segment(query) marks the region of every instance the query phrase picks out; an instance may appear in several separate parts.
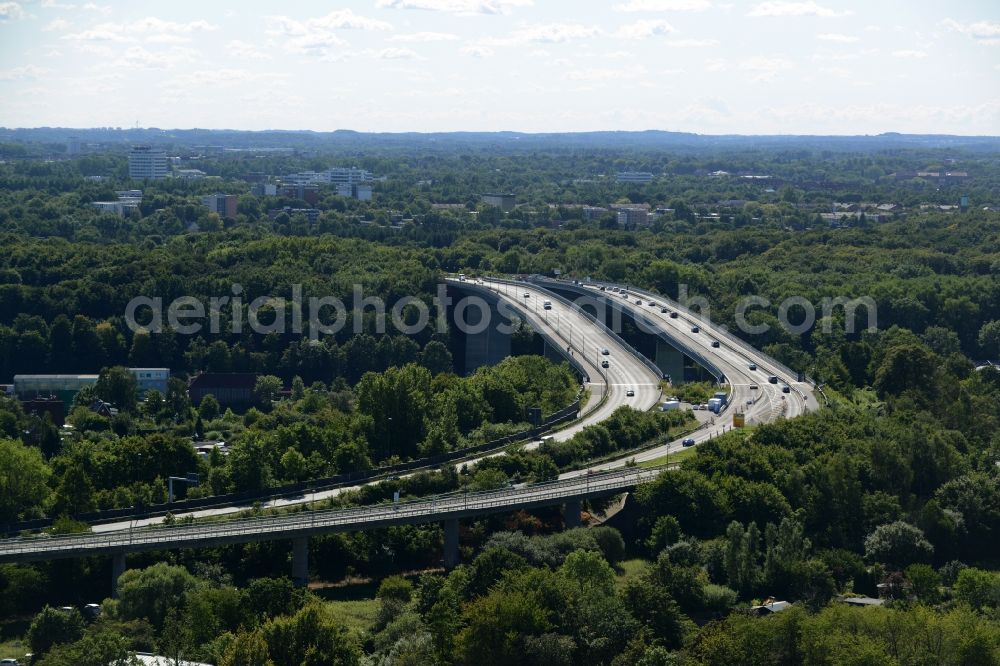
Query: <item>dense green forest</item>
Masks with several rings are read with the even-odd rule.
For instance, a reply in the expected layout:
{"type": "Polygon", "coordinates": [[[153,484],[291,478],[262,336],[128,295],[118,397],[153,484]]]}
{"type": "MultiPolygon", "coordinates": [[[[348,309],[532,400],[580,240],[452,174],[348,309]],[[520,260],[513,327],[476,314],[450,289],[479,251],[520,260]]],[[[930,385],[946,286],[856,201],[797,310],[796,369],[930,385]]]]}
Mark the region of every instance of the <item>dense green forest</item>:
{"type": "MultiPolygon", "coordinates": [[[[1000,369],[975,367],[1000,355],[1000,161],[988,150],[904,147],[862,152],[789,147],[684,150],[565,147],[417,150],[408,146],[190,161],[213,178],[129,183],[122,153],[42,162],[7,146],[0,174],[0,384],[24,373],[100,373],[98,386],[81,392],[66,416],[71,432],[0,397],[0,523],[53,517],[52,533],[89,529],[74,519],[95,510],[163,502],[166,477],[198,471],[204,480],[187,497],[258,490],[460,449],[528,429],[530,407],[549,415],[587,396],[570,367],[539,357],[541,345],[528,329],[515,333],[515,356],[466,376],[456,374],[454,336],[429,329],[412,336],[380,332],[370,313],[353,321],[354,284],[390,302],[412,295],[431,305],[442,274],[534,273],[627,282],[664,294],[705,298],[713,318],[772,356],[822,382],[827,402],[819,412],[727,434],[704,444],[629,497],[620,511],[605,501],[586,507],[596,526],[566,531],[554,508],[492,517],[462,525],[462,565],[441,570],[442,530],[433,524],[311,539],[312,588],[298,590],[287,578],[290,547],[286,542],[137,555],[97,620],[59,607],[102,601],[108,592],[109,561],[99,558],[0,567],[0,657],[34,652],[44,665],[126,663],[128,651],[155,651],[229,665],[370,664],[998,664],[1000,653],[1000,369]],[[134,332],[123,316],[131,298],[229,295],[236,283],[246,296],[338,296],[348,307],[348,323],[336,335],[228,333],[193,334],[134,332]],[[304,202],[249,195],[246,172],[280,173],[355,164],[379,175],[371,203],[345,199],[321,187],[317,219],[266,211],[304,202]],[[800,336],[779,326],[779,303],[794,295],[818,306],[824,298],[872,298],[878,311],[847,332],[841,309],[800,336]],[[253,404],[234,411],[209,397],[193,405],[186,382],[201,372],[257,373],[253,404]],[[610,214],[587,220],[576,204],[606,206],[641,202],[665,210],[647,228],[623,228],[610,214]],[[144,189],[140,209],[127,218],[103,214],[87,206],[129,186],[144,189]],[[820,215],[836,203],[897,203],[893,211],[832,224],[820,215]],[[170,367],[169,390],[138,397],[128,367],[170,367]],[[200,205],[200,195],[217,191],[239,194],[237,218],[224,221],[200,205]],[[769,301],[746,316],[767,333],[738,333],[736,304],[751,294],[769,301]],[[492,189],[516,192],[519,207],[507,214],[480,204],[479,194],[492,189]],[[961,184],[890,176],[894,173],[947,169],[969,173],[961,184]],[[609,175],[620,169],[650,170],[658,175],[649,185],[616,183],[609,175]],[[195,455],[191,441],[226,440],[230,454],[195,455]],[[883,599],[882,606],[856,609],[838,601],[854,594],[883,599]],[[763,181],[707,175],[719,170],[770,175],[763,181]],[[770,599],[792,602],[782,612],[750,611],[770,599]],[[89,409],[97,397],[116,406],[111,416],[89,409]],[[962,197],[972,202],[965,212],[939,208],[962,197]]],[[[565,441],[462,465],[382,481],[324,502],[326,508],[368,503],[550,480],[563,471],[675,437],[691,425],[690,415],[625,410],[565,441]]]]}

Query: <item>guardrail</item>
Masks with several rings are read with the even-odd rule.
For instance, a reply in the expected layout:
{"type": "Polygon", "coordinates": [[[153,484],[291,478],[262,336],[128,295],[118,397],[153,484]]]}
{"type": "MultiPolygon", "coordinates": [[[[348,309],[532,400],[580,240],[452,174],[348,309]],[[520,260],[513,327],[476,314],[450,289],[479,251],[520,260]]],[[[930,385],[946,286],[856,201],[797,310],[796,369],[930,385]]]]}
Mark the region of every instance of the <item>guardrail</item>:
{"type": "MultiPolygon", "coordinates": [[[[655,375],[661,379],[665,376],[662,370],[649,359],[640,353],[629,343],[607,326],[595,316],[561,295],[541,286],[535,281],[529,281],[533,286],[577,312],[614,339],[639,360],[655,375]]],[[[513,281],[497,278],[490,278],[491,281],[515,285],[520,284],[513,281]]]]}
{"type": "MultiPolygon", "coordinates": [[[[626,311],[625,305],[633,305],[618,300],[604,292],[596,292],[592,294],[580,285],[539,276],[533,276],[529,279],[532,284],[542,284],[550,282],[564,288],[581,287],[580,291],[592,298],[599,298],[605,300],[612,308],[629,314],[643,326],[649,329],[654,329],[645,311],[640,308],[629,307],[626,311]],[[641,313],[641,323],[636,316],[636,312],[641,313]]],[[[664,336],[678,349],[714,374],[720,383],[725,379],[725,373],[714,363],[700,352],[681,340],[660,329],[655,329],[654,333],[664,336]]],[[[631,350],[641,358],[656,366],[643,355],[629,346],[631,350]]],[[[594,317],[594,321],[606,329],[611,331],[594,317]]],[[[576,309],[584,310],[578,306],[572,304],[576,309]]],[[[612,332],[617,338],[622,337],[612,332]]],[[[662,374],[661,370],[657,369],[658,373],[662,374]]]]}
{"type": "MultiPolygon", "coordinates": [[[[410,472],[458,461],[473,455],[497,451],[515,442],[534,438],[569,420],[574,420],[579,412],[583,396],[581,389],[575,402],[545,418],[539,426],[499,438],[483,444],[463,448],[440,455],[373,469],[349,473],[258,491],[247,491],[154,505],[142,508],[132,507],[94,512],[80,515],[74,518],[81,521],[94,524],[123,519],[145,519],[173,513],[240,505],[263,500],[283,499],[389,477],[399,473],[410,472]]],[[[2,527],[2,534],[6,536],[28,530],[43,529],[52,525],[55,520],[47,518],[7,524],[2,527]]]]}
{"type": "MultiPolygon", "coordinates": [[[[667,296],[632,286],[627,286],[625,290],[649,297],[658,298],[667,302],[676,310],[691,319],[695,319],[704,324],[711,327],[713,332],[739,348],[746,353],[752,354],[764,360],[778,370],[794,378],[798,378],[800,373],[791,369],[772,357],[762,352],[721,326],[715,324],[709,319],[699,313],[695,313],[683,305],[667,296]]],[[[621,288],[620,284],[597,281],[591,281],[587,283],[599,286],[615,286],[621,288]]],[[[813,380],[801,372],[806,381],[815,384],[813,380]]]]}
{"type": "Polygon", "coordinates": [[[224,543],[271,540],[338,531],[345,531],[394,524],[434,522],[455,517],[493,513],[516,507],[542,506],[618,492],[654,478],[664,469],[660,466],[646,469],[628,468],[509,489],[433,497],[408,502],[250,518],[214,523],[147,527],[133,530],[96,534],[79,534],[54,537],[24,537],[0,541],[0,561],[7,562],[65,558],[104,553],[190,547],[224,543]]]}

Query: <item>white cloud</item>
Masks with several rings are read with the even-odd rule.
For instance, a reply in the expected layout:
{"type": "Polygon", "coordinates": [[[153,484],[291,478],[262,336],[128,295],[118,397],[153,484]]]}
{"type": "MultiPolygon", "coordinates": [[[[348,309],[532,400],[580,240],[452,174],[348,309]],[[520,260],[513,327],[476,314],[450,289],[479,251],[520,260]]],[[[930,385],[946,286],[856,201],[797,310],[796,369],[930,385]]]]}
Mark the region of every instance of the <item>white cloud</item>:
{"type": "Polygon", "coordinates": [[[271,17],[273,26],[267,33],[284,38],[284,49],[290,53],[315,57],[326,60],[336,60],[348,56],[342,52],[334,53],[334,47],[347,47],[347,42],[339,37],[334,31],[341,30],[392,31],[391,24],[359,15],[348,9],[332,11],[324,16],[309,18],[302,21],[284,16],[271,17]]]}
{"type": "Polygon", "coordinates": [[[823,33],[816,36],[817,40],[839,43],[854,43],[859,41],[859,37],[835,33],[823,33]]]}
{"type": "Polygon", "coordinates": [[[82,6],[82,9],[95,12],[104,15],[110,15],[111,11],[111,6],[101,6],[91,2],[92,3],[87,3],[82,6]]]}
{"type": "Polygon", "coordinates": [[[189,40],[179,36],[193,33],[214,31],[219,28],[203,20],[199,20],[183,23],[163,20],[156,17],[147,17],[128,23],[100,23],[80,32],[63,35],[62,39],[80,42],[138,42],[137,36],[142,36],[145,41],[153,43],[177,43],[189,40]]]}
{"type": "Polygon", "coordinates": [[[226,46],[226,51],[235,58],[242,60],[262,60],[271,59],[270,55],[262,51],[252,44],[239,40],[230,40],[226,46]]]}
{"type": "Polygon", "coordinates": [[[600,29],[594,26],[587,26],[576,23],[553,23],[543,24],[527,25],[511,34],[510,41],[519,42],[560,43],[574,40],[591,38],[601,34],[600,29]]]}
{"type": "Polygon", "coordinates": [[[472,45],[462,48],[460,52],[463,55],[476,58],[485,58],[492,57],[495,52],[488,47],[472,45]]]}
{"type": "Polygon", "coordinates": [[[51,21],[42,28],[42,31],[62,31],[67,29],[71,27],[71,25],[68,21],[58,18],[51,21]]]}
{"type": "Polygon", "coordinates": [[[613,10],[621,12],[667,12],[702,11],[710,8],[713,5],[707,0],[631,0],[627,3],[614,5],[613,10]]]}
{"type": "Polygon", "coordinates": [[[125,35],[120,26],[97,26],[80,32],[63,35],[61,39],[79,42],[123,42],[134,41],[134,38],[125,35]]]}
{"type": "Polygon", "coordinates": [[[750,73],[751,80],[756,81],[770,81],[774,79],[778,73],[792,68],[792,63],[786,59],[778,57],[773,57],[755,56],[740,62],[739,69],[750,73]]]}
{"type": "Polygon", "coordinates": [[[8,20],[14,20],[24,18],[26,14],[20,4],[16,2],[0,2],[0,22],[8,20]]]}
{"type": "Polygon", "coordinates": [[[899,50],[893,51],[891,55],[896,58],[915,59],[922,59],[928,56],[926,52],[918,50],[910,50],[899,50]]]}
{"type": "Polygon", "coordinates": [[[378,50],[373,50],[365,53],[377,59],[388,60],[411,59],[420,59],[420,55],[410,49],[406,48],[391,47],[378,50]]]}
{"type": "Polygon", "coordinates": [[[814,0],[796,1],[775,0],[757,4],[749,11],[748,16],[755,17],[788,17],[801,16],[834,17],[850,15],[851,11],[839,12],[833,9],[819,5],[814,0]]]}
{"type": "Polygon", "coordinates": [[[509,14],[513,8],[533,6],[533,0],[378,0],[376,4],[377,8],[436,11],[460,14],[509,14]]]}
{"type": "Polygon", "coordinates": [[[665,46],[678,48],[703,48],[718,45],[718,41],[714,39],[689,39],[669,40],[663,43],[665,46]]]}
{"type": "Polygon", "coordinates": [[[623,25],[615,32],[615,36],[624,39],[642,39],[657,36],[667,35],[677,31],[671,24],[664,20],[652,19],[646,19],[637,21],[631,24],[623,25]]]}
{"type": "Polygon", "coordinates": [[[567,78],[572,81],[597,81],[620,80],[633,80],[642,76],[645,74],[645,69],[641,67],[619,68],[603,68],[599,67],[569,71],[567,78]]]}
{"type": "Polygon", "coordinates": [[[983,44],[992,45],[1000,44],[1000,23],[985,20],[972,23],[964,24],[949,18],[944,21],[944,25],[950,29],[966,35],[983,44]]]}
{"type": "Polygon", "coordinates": [[[33,65],[27,65],[4,70],[0,70],[0,80],[7,81],[35,79],[45,75],[51,72],[51,70],[33,65]]]}
{"type": "Polygon", "coordinates": [[[399,34],[391,36],[387,41],[408,43],[425,42],[458,41],[459,37],[456,34],[439,32],[426,31],[406,34],[399,34]]]}
{"type": "Polygon", "coordinates": [[[113,66],[128,69],[167,69],[179,63],[195,61],[199,54],[192,49],[180,48],[175,48],[168,51],[151,51],[139,46],[129,46],[113,66]]]}

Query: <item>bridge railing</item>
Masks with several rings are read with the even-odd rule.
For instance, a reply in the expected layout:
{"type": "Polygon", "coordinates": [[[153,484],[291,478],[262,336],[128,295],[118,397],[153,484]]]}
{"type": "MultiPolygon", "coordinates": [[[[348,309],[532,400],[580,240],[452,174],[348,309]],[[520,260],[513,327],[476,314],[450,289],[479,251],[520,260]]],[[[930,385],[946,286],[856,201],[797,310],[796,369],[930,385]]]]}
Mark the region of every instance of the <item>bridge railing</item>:
{"type": "Polygon", "coordinates": [[[439,496],[398,503],[317,511],[305,511],[279,516],[256,517],[209,523],[149,527],[101,534],[79,534],[54,537],[22,537],[0,541],[0,560],[16,561],[19,555],[27,558],[31,556],[72,557],[78,554],[121,549],[140,550],[183,546],[185,542],[197,545],[201,542],[251,535],[264,540],[285,538],[289,535],[332,528],[352,528],[363,529],[371,524],[434,521],[458,515],[471,515],[527,505],[537,506],[620,491],[656,477],[666,466],[642,469],[630,468],[535,484],[526,487],[439,496]]]}
{"type": "MultiPolygon", "coordinates": [[[[720,325],[714,324],[711,320],[699,313],[694,312],[685,306],[667,296],[632,286],[627,286],[628,291],[663,300],[670,304],[676,310],[689,318],[700,322],[711,329],[713,333],[726,339],[730,344],[739,348],[746,353],[751,354],[758,358],[764,359],[766,363],[781,372],[793,378],[798,378],[800,373],[791,369],[779,361],[757,349],[728,330],[720,325]]],[[[620,289],[623,285],[598,281],[593,281],[586,283],[600,286],[616,286],[620,289]]],[[[807,382],[814,383],[812,379],[802,373],[807,382]]]]}
{"type": "MultiPolygon", "coordinates": [[[[367,470],[336,475],[299,483],[258,491],[250,491],[217,495],[139,508],[131,507],[87,513],[76,517],[79,521],[96,524],[115,520],[142,519],[176,513],[246,504],[259,501],[301,496],[316,492],[384,478],[396,474],[421,470],[459,461],[470,456],[498,451],[513,443],[537,437],[566,422],[575,419],[580,410],[583,398],[582,387],[575,401],[570,405],[546,417],[539,426],[498,438],[485,443],[459,449],[439,455],[367,470]]],[[[38,519],[3,525],[2,532],[6,536],[24,531],[44,529],[54,524],[54,519],[38,519]]]]}

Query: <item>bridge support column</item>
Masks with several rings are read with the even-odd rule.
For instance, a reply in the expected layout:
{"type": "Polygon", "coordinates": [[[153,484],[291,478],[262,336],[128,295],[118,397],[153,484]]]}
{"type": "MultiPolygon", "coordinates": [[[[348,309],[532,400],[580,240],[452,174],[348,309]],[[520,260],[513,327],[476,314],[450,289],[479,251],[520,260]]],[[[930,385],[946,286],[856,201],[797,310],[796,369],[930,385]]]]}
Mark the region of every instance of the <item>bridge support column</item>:
{"type": "Polygon", "coordinates": [[[292,564],[292,577],[293,581],[297,586],[304,587],[308,584],[309,579],[308,560],[308,537],[300,537],[293,539],[292,564]]]}
{"type": "Polygon", "coordinates": [[[569,529],[580,527],[582,523],[581,519],[582,505],[581,500],[572,500],[567,502],[566,503],[564,509],[564,523],[566,528],[569,529]]]}
{"type": "Polygon", "coordinates": [[[459,563],[459,522],[457,518],[444,521],[444,565],[446,569],[454,569],[459,563]]]}
{"type": "Polygon", "coordinates": [[[125,552],[118,552],[112,555],[112,577],[111,582],[112,598],[117,598],[118,584],[119,577],[126,571],[126,556],[125,552]]]}

